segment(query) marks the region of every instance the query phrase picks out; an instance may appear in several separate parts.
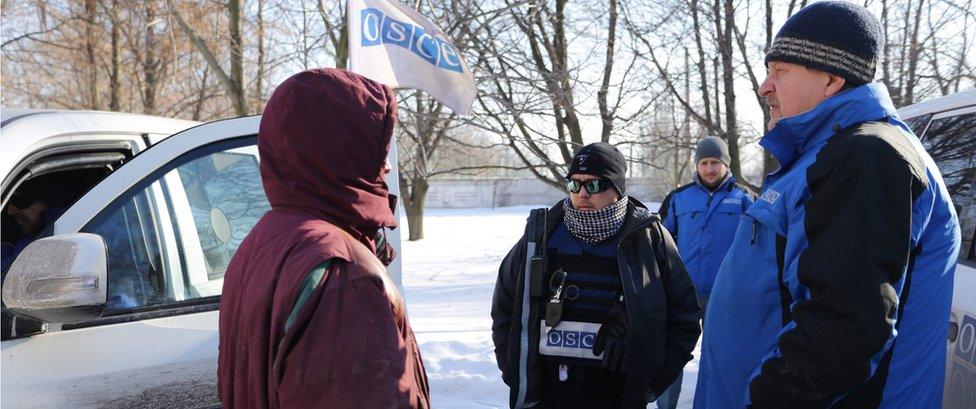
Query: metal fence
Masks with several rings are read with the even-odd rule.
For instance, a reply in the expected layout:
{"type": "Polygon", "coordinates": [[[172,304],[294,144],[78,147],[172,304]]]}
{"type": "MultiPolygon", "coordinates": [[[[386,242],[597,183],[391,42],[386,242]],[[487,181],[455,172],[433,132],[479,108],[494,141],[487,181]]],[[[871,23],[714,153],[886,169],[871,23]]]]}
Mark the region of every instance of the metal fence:
{"type": "MultiPolygon", "coordinates": [[[[426,204],[427,208],[487,208],[534,205],[550,205],[561,199],[566,197],[566,193],[534,178],[499,178],[495,179],[431,179],[426,204]]],[[[674,188],[665,182],[646,178],[629,178],[627,182],[627,194],[644,202],[655,210],[657,206],[651,206],[650,203],[660,203],[670,190],[674,188]]]]}

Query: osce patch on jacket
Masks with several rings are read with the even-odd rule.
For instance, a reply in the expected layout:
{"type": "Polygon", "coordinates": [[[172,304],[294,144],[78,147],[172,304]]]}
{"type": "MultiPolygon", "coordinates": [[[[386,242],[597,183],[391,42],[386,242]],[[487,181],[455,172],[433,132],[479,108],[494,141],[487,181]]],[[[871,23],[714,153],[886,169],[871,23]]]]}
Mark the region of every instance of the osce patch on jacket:
{"type": "Polygon", "coordinates": [[[602,354],[594,355],[592,351],[596,336],[602,324],[585,322],[562,321],[547,332],[544,319],[540,324],[540,333],[547,335],[540,337],[539,348],[539,354],[547,356],[568,357],[586,359],[602,359],[602,354]]]}
{"type": "Polygon", "coordinates": [[[774,205],[776,201],[777,201],[781,194],[778,192],[771,189],[767,189],[760,197],[760,199],[774,205]]]}

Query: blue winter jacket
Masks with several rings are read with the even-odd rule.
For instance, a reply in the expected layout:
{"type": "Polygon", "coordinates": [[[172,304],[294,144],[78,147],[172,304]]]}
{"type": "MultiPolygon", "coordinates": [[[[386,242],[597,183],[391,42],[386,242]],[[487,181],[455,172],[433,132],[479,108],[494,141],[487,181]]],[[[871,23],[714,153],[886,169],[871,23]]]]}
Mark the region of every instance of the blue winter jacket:
{"type": "Polygon", "coordinates": [[[812,408],[837,407],[872,408],[941,408],[947,331],[954,272],[960,244],[958,221],[938,168],[908,127],[900,121],[883,84],[868,84],[837,94],[807,112],[783,119],[760,142],[778,158],[782,169],[767,177],[760,197],[741,219],[732,245],[718,273],[707,312],[695,407],[812,408]]]}
{"type": "Polygon", "coordinates": [[[695,181],[672,191],[664,200],[659,211],[664,226],[670,231],[676,242],[681,256],[698,292],[699,297],[708,298],[719,267],[731,243],[741,215],[754,201],[753,193],[747,187],[737,184],[734,176],[730,173],[717,189],[709,191],[700,181],[696,172],[695,181]]]}

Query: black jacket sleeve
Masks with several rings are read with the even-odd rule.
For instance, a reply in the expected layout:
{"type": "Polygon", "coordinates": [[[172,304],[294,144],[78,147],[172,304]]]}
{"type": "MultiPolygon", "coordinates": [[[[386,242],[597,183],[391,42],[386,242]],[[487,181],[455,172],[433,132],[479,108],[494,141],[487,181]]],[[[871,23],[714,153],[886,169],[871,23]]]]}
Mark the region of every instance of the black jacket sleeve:
{"type": "Polygon", "coordinates": [[[659,396],[676,378],[688,361],[692,359],[692,353],[701,333],[700,319],[701,309],[697,300],[696,290],[679,254],[673,238],[663,229],[659,229],[658,234],[660,238],[655,249],[667,300],[667,317],[665,357],[661,371],[652,384],[651,390],[659,396]]]}
{"type": "Polygon", "coordinates": [[[494,291],[491,310],[492,326],[492,337],[497,364],[502,373],[503,380],[510,386],[510,366],[508,349],[515,302],[514,298],[521,262],[524,258],[525,246],[524,236],[508,253],[500,265],[494,291]]]}
{"type": "Polygon", "coordinates": [[[800,252],[796,267],[797,279],[809,290],[810,298],[796,303],[779,338],[776,351],[762,363],[759,374],[749,383],[749,396],[754,408],[789,407],[793,408],[826,407],[839,397],[864,384],[877,364],[871,361],[889,352],[901,287],[899,283],[910,263],[912,204],[925,188],[924,168],[920,159],[906,148],[872,135],[855,135],[842,142],[831,142],[820,151],[817,161],[807,169],[807,183],[812,197],[805,203],[804,227],[808,246],[800,252]]]}

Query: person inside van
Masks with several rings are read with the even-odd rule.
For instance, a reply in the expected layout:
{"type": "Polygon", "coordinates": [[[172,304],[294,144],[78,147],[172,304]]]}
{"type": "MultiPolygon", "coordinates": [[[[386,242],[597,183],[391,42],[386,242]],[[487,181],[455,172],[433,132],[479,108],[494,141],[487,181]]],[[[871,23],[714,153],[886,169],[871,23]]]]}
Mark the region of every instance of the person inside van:
{"type": "Polygon", "coordinates": [[[48,226],[66,210],[62,207],[50,205],[43,199],[36,184],[30,184],[23,187],[13,194],[4,209],[4,213],[11,218],[19,235],[15,240],[8,241],[5,236],[2,251],[2,271],[6,271],[23,249],[33,242],[44,227],[48,226]]]}

